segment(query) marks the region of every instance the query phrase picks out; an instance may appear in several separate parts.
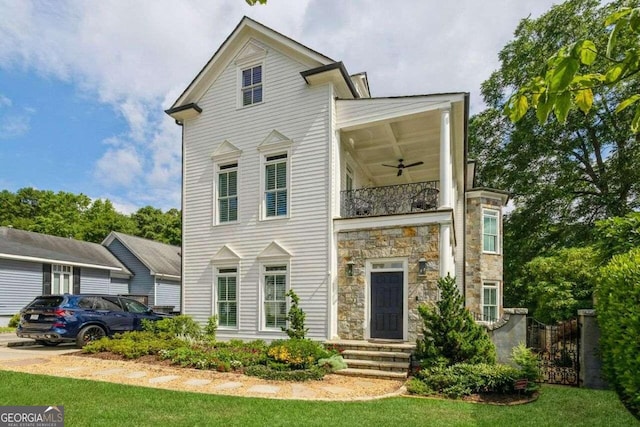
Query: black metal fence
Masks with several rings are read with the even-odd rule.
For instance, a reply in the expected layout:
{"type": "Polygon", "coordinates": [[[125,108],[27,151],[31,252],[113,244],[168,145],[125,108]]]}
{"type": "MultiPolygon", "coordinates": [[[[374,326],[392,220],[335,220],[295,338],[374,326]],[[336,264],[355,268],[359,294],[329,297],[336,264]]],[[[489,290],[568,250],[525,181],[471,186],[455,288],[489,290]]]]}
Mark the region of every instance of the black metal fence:
{"type": "Polygon", "coordinates": [[[372,187],[341,191],[341,216],[345,218],[379,216],[381,215],[402,214],[413,212],[421,212],[438,209],[438,181],[416,183],[378,187],[372,187]]]}
{"type": "Polygon", "coordinates": [[[527,346],[537,353],[539,358],[542,372],[542,382],[553,384],[559,384],[579,386],[579,322],[574,319],[550,325],[541,323],[530,316],[527,320],[527,346]]]}

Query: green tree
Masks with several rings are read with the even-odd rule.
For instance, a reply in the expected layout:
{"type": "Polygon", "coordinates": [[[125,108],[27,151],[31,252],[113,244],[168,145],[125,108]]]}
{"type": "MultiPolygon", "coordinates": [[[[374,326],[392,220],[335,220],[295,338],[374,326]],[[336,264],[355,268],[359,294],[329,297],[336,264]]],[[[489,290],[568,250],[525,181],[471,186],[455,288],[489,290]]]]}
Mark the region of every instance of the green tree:
{"type": "Polygon", "coordinates": [[[493,364],[496,360],[496,350],[484,327],[476,323],[472,315],[464,306],[464,300],[459,292],[454,278],[448,276],[437,281],[442,297],[434,304],[423,304],[418,307],[419,313],[423,321],[423,337],[417,341],[417,357],[422,360],[424,365],[440,364],[451,365],[458,363],[488,363],[493,364]]]}
{"type": "MultiPolygon", "coordinates": [[[[619,102],[638,92],[639,84],[632,78],[615,88],[593,87],[593,105],[588,113],[572,110],[567,113],[564,126],[554,120],[541,125],[533,110],[529,110],[514,124],[502,113],[511,94],[540,74],[549,57],[575,40],[591,39],[596,46],[607,46],[609,33],[600,23],[625,2],[619,1],[605,5],[596,0],[570,0],[554,7],[538,18],[521,20],[512,39],[499,54],[501,65],[482,86],[482,94],[488,108],[472,118],[470,125],[470,154],[478,160],[479,168],[478,181],[481,185],[509,190],[516,208],[506,217],[504,246],[505,262],[505,305],[523,299],[522,290],[514,286],[516,278],[522,277],[524,265],[535,257],[549,255],[564,247],[579,246],[591,240],[596,220],[622,215],[640,207],[637,196],[640,190],[640,143],[629,130],[633,115],[629,109],[613,114],[619,102]]],[[[601,65],[594,63],[590,65],[595,73],[601,65]]],[[[620,46],[630,43],[628,39],[619,39],[620,46]]]]}
{"type": "Polygon", "coordinates": [[[106,200],[96,199],[86,211],[83,220],[84,225],[80,239],[92,242],[101,243],[111,231],[116,231],[128,234],[136,235],[138,231],[135,222],[128,216],[116,211],[110,200],[106,200]]]}
{"type": "Polygon", "coordinates": [[[593,308],[593,296],[597,275],[599,260],[598,253],[591,247],[563,248],[553,255],[535,258],[526,264],[523,270],[523,276],[516,280],[515,286],[521,289],[527,300],[518,305],[524,304],[537,319],[543,322],[548,323],[571,319],[576,315],[578,309],[584,309],[593,308]]]}
{"type": "MultiPolygon", "coordinates": [[[[572,108],[578,109],[587,114],[594,105],[594,90],[606,87],[614,87],[635,77],[640,70],[640,8],[619,6],[600,24],[610,31],[605,51],[597,45],[598,40],[587,38],[577,39],[570,45],[562,47],[548,59],[542,73],[522,85],[510,98],[505,107],[505,111],[515,123],[524,116],[529,108],[535,110],[539,123],[544,124],[552,111],[560,123],[565,123],[569,112],[572,108]]],[[[631,131],[637,133],[640,129],[640,94],[636,93],[618,102],[615,111],[617,113],[636,104],[635,111],[631,125],[631,131]]]]}
{"type": "Polygon", "coordinates": [[[282,331],[287,333],[290,339],[305,339],[308,330],[305,326],[306,313],[299,307],[300,298],[298,296],[293,290],[289,290],[285,295],[289,297],[291,300],[290,308],[287,315],[287,319],[288,323],[287,327],[281,327],[282,331]]]}
{"type": "Polygon", "coordinates": [[[176,245],[180,245],[181,227],[181,214],[179,210],[175,209],[171,209],[164,213],[160,209],[149,206],[147,206],[140,209],[131,215],[137,227],[137,235],[141,237],[166,243],[176,245]]]}

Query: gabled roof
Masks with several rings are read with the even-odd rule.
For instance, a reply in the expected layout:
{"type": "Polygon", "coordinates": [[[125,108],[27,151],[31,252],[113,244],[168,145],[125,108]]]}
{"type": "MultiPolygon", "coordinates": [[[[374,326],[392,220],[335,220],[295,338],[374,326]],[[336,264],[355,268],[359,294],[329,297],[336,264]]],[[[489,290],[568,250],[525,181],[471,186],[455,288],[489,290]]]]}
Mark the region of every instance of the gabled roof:
{"type": "Polygon", "coordinates": [[[169,109],[164,112],[175,118],[183,118],[183,114],[196,115],[195,107],[199,108],[196,104],[212,83],[222,71],[225,65],[233,59],[232,55],[246,43],[250,38],[268,40],[270,45],[276,46],[285,53],[304,59],[312,68],[334,63],[336,61],[252,19],[244,16],[239,23],[203,68],[169,109]]]}
{"type": "Polygon", "coordinates": [[[0,258],[37,262],[64,264],[81,267],[88,267],[119,272],[131,275],[130,271],[106,248],[99,244],[27,231],[6,227],[0,227],[0,258]]]}
{"type": "Polygon", "coordinates": [[[109,246],[114,240],[118,240],[123,245],[147,267],[152,275],[165,277],[175,279],[181,279],[181,248],[163,243],[126,234],[112,231],[102,243],[105,246],[109,246]]]}

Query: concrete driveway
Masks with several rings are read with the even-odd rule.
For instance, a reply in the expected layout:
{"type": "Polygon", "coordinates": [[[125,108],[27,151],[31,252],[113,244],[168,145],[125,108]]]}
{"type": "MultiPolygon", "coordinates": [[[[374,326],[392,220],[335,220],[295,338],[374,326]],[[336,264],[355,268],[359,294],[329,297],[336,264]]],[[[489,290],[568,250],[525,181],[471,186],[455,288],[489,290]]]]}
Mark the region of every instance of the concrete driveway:
{"type": "Polygon", "coordinates": [[[73,343],[67,343],[54,347],[49,347],[38,345],[34,345],[32,340],[18,338],[14,333],[2,333],[0,336],[0,360],[44,358],[74,352],[78,350],[73,343]],[[15,346],[9,347],[9,345],[16,342],[20,346],[15,346]]]}

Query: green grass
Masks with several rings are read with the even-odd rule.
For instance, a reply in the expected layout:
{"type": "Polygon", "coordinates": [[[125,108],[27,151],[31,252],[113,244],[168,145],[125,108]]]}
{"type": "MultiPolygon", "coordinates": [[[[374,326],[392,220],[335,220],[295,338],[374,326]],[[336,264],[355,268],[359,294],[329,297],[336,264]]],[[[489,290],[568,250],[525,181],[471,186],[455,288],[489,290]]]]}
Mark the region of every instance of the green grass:
{"type": "Polygon", "coordinates": [[[364,425],[409,427],[422,425],[437,426],[625,426],[640,425],[622,406],[613,392],[553,386],[545,386],[538,401],[524,405],[504,407],[448,401],[399,397],[365,402],[318,402],[231,397],[171,391],[106,383],[0,371],[0,405],[65,405],[65,426],[195,426],[199,425],[252,426],[357,426],[364,425]]]}
{"type": "Polygon", "coordinates": [[[15,333],[15,328],[11,327],[5,327],[1,326],[0,329],[0,333],[15,333]]]}

